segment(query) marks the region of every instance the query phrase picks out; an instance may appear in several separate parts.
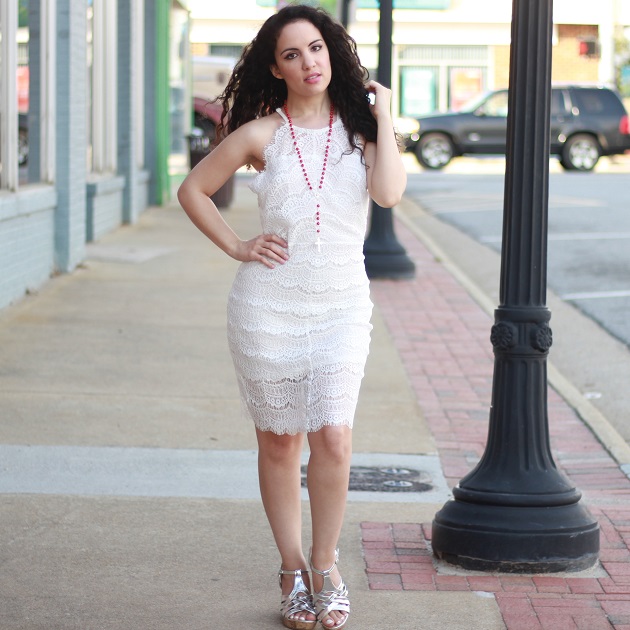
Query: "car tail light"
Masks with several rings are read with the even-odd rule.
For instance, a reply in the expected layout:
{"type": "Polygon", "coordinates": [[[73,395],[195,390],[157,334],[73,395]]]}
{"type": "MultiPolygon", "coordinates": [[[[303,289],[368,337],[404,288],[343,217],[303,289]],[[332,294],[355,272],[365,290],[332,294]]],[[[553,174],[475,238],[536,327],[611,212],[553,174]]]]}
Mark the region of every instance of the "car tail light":
{"type": "Polygon", "coordinates": [[[628,115],[624,115],[621,119],[620,121],[619,128],[620,133],[626,135],[630,135],[630,119],[628,115]]]}

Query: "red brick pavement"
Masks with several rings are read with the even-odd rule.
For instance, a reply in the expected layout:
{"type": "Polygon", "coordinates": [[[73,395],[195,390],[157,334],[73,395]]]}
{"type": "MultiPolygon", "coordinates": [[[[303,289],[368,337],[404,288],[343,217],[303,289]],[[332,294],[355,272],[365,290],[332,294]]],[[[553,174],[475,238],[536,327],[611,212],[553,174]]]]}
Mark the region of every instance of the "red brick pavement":
{"type": "MultiPolygon", "coordinates": [[[[607,576],[597,578],[539,575],[478,574],[461,571],[459,575],[442,575],[437,572],[430,547],[431,524],[362,523],[363,546],[370,588],[379,590],[470,591],[493,593],[509,630],[596,630],[603,629],[630,630],[630,500],[630,481],[572,409],[556,392],[550,389],[548,406],[551,443],[556,463],[583,493],[585,503],[599,522],[601,543],[600,563],[607,576]],[[589,496],[597,497],[597,506],[589,505],[589,496]]],[[[484,451],[487,434],[494,359],[489,337],[492,320],[444,267],[406,227],[397,223],[397,235],[417,265],[416,279],[406,281],[372,281],[372,295],[382,314],[401,357],[425,418],[437,444],[445,476],[451,487],[474,466],[484,451]]]]}

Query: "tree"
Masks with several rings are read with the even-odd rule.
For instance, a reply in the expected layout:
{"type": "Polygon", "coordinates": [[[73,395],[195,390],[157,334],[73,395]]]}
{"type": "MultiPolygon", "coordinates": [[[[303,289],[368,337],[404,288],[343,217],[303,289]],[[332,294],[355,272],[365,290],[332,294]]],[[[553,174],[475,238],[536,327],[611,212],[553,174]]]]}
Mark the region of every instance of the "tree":
{"type": "Polygon", "coordinates": [[[29,22],[28,7],[28,0],[20,0],[18,6],[18,27],[27,27],[29,22]]]}
{"type": "MultiPolygon", "coordinates": [[[[321,7],[329,13],[334,16],[337,14],[337,0],[301,0],[301,3],[311,5],[309,6],[321,7]]],[[[279,7],[282,3],[282,5],[291,4],[291,0],[282,0],[278,2],[279,7]]]]}
{"type": "Polygon", "coordinates": [[[615,72],[616,86],[622,96],[626,98],[630,97],[630,85],[628,81],[628,67],[630,67],[630,41],[621,27],[617,27],[615,35],[614,47],[615,53],[615,72]]]}

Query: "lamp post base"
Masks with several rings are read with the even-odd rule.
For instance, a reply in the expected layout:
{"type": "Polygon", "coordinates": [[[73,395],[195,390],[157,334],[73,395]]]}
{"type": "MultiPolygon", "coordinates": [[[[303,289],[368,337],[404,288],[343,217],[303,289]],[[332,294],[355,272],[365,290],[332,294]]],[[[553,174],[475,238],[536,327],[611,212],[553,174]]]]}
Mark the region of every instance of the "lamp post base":
{"type": "Polygon", "coordinates": [[[406,253],[404,247],[398,242],[394,230],[392,208],[383,208],[374,202],[372,203],[371,230],[364,244],[365,267],[368,278],[404,279],[413,278],[415,274],[415,264],[406,253]]]}
{"type": "Polygon", "coordinates": [[[373,279],[379,278],[384,279],[406,279],[415,277],[415,266],[412,260],[404,253],[386,253],[368,254],[365,258],[365,267],[368,278],[373,279]]]}
{"type": "Polygon", "coordinates": [[[599,530],[598,525],[586,508],[577,503],[550,507],[518,507],[468,503],[455,500],[449,502],[436,514],[433,524],[432,543],[434,554],[441,559],[469,570],[494,571],[509,573],[530,573],[573,572],[589,568],[597,561],[599,549],[599,530]]]}

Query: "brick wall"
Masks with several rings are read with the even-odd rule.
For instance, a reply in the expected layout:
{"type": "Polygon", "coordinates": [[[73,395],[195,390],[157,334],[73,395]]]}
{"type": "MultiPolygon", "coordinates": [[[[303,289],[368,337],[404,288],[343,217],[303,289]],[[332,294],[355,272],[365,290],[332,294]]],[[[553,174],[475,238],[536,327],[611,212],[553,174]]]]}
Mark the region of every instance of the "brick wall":
{"type": "Polygon", "coordinates": [[[86,191],[87,195],[86,210],[86,241],[98,240],[104,235],[120,226],[123,221],[123,195],[125,188],[125,177],[106,175],[104,176],[90,176],[86,191]]]}
{"type": "Polygon", "coordinates": [[[507,88],[509,84],[510,46],[496,46],[493,48],[494,60],[494,88],[497,89],[507,88]]]}
{"type": "Polygon", "coordinates": [[[552,70],[552,82],[594,83],[598,82],[599,58],[590,58],[579,56],[579,43],[582,38],[598,38],[598,27],[586,25],[557,25],[558,43],[553,49],[552,70]]]}
{"type": "Polygon", "coordinates": [[[38,289],[48,280],[54,270],[54,252],[53,248],[54,216],[56,196],[52,190],[48,189],[28,194],[5,196],[0,199],[0,308],[4,307],[26,292],[38,289]]]}
{"type": "MultiPolygon", "coordinates": [[[[579,55],[579,42],[583,39],[598,39],[598,27],[589,25],[557,25],[557,43],[553,46],[552,55],[552,82],[565,83],[598,83],[599,58],[588,58],[579,55]]],[[[497,46],[493,48],[494,60],[494,73],[493,77],[495,89],[506,88],[509,82],[509,60],[510,50],[509,46],[497,46]]]]}

